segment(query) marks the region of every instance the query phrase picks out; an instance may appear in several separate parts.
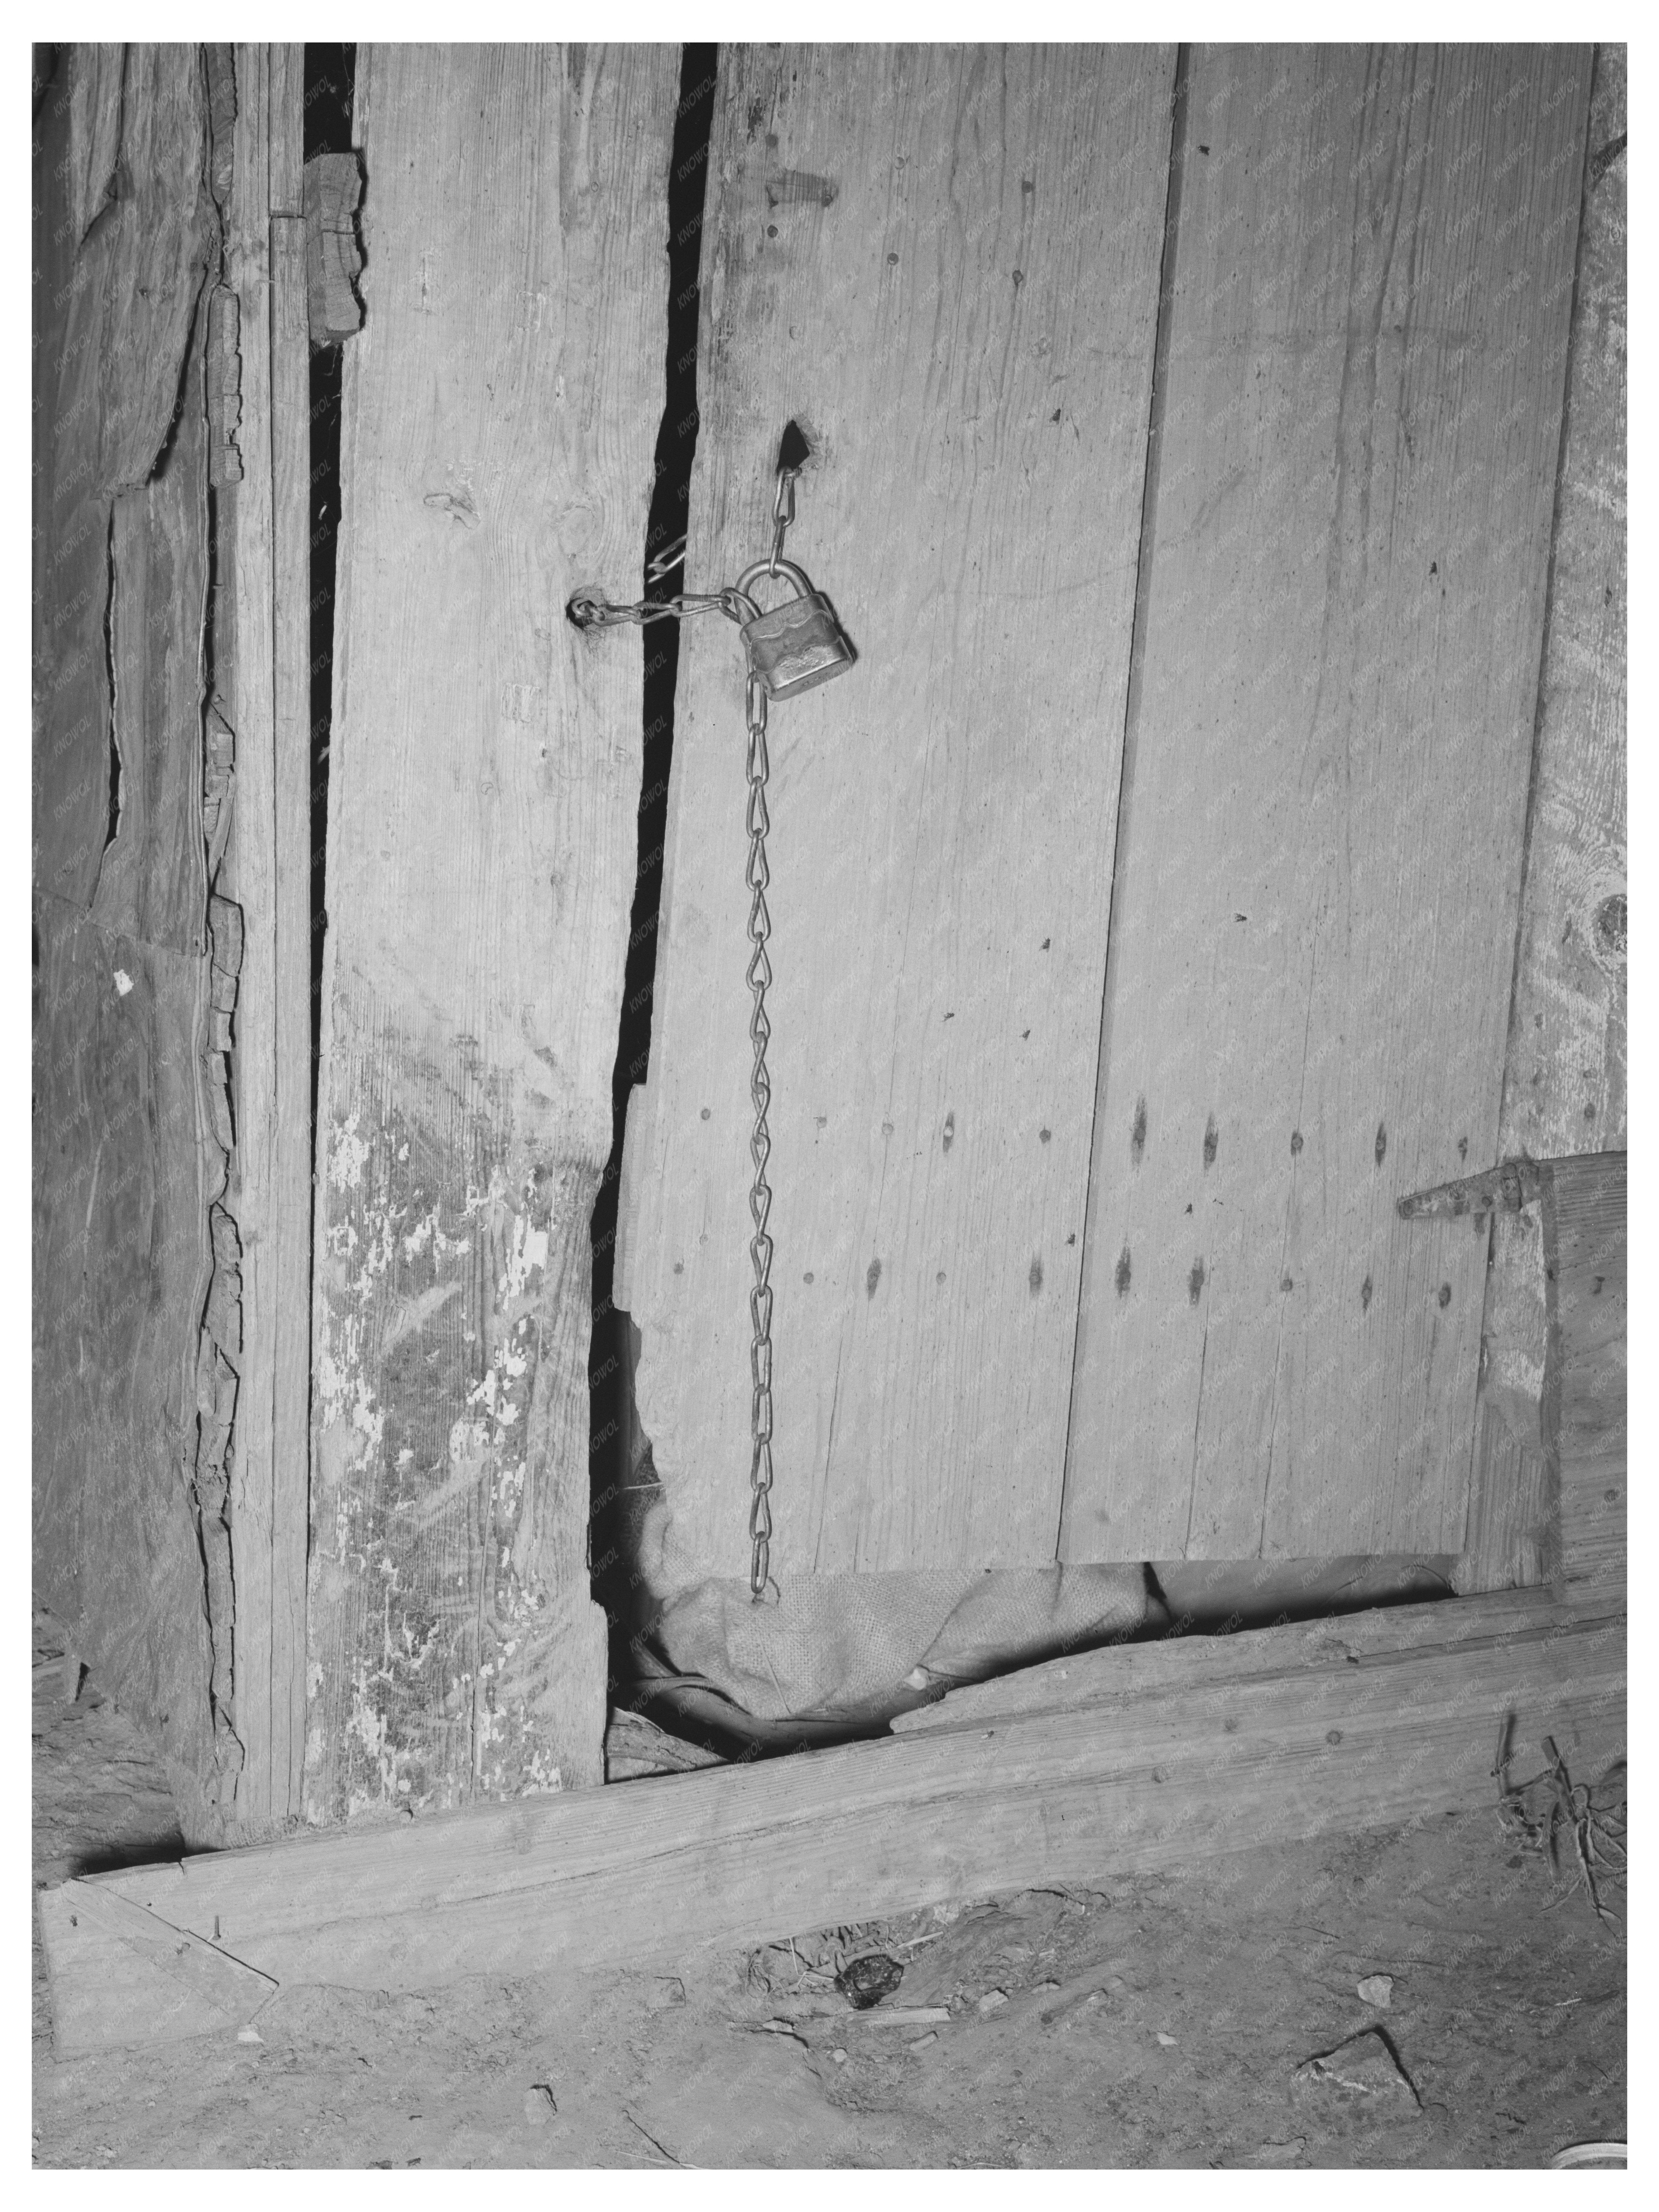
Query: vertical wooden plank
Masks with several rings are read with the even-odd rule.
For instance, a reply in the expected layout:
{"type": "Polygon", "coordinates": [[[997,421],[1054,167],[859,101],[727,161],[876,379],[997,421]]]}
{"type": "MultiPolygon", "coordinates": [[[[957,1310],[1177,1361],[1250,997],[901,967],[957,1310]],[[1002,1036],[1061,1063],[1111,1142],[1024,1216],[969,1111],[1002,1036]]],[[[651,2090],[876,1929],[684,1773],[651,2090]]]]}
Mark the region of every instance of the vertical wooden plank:
{"type": "Polygon", "coordinates": [[[234,651],[230,663],[231,721],[235,744],[234,804],[222,885],[240,908],[242,952],[236,994],[234,1170],[227,1207],[240,1229],[239,1377],[229,1492],[234,1595],[233,1657],[236,1730],[244,1752],[240,1811],[253,1824],[270,1817],[271,1462],[276,1255],[271,1238],[270,1116],[276,1093],[275,1042],[273,575],[270,276],[270,50],[262,44],[238,43],[234,52],[236,103],[226,246],[226,276],[238,302],[240,480],[220,490],[220,510],[233,562],[234,651]]]}
{"type": "MultiPolygon", "coordinates": [[[[274,1341],[271,1547],[271,1788],[273,1808],[298,1814],[301,1792],[306,1705],[306,1592],[309,1522],[311,1245],[313,1224],[312,1017],[311,478],[309,343],[304,218],[298,212],[273,213],[271,265],[275,789],[276,975],[273,1195],[278,1246],[274,1341]]],[[[283,110],[291,122],[281,137],[290,171],[301,153],[300,48],[295,46],[283,110]]],[[[283,207],[297,210],[299,176],[290,173],[282,181],[283,207]]]]}
{"type": "Polygon", "coordinates": [[[1589,49],[1199,50],[1176,136],[1179,201],[1136,697],[1131,717],[1061,1553],[1067,1559],[1458,1551],[1464,1535],[1486,1243],[1463,1224],[1400,1223],[1395,1199],[1493,1158],[1576,238],[1589,49]]]}
{"type": "MultiPolygon", "coordinates": [[[[1627,860],[1626,763],[1626,50],[1597,47],[1583,180],[1582,216],[1522,906],[1498,1143],[1500,1155],[1550,1158],[1626,1144],[1627,860]]],[[[1540,1426],[1547,1347],[1544,1231],[1538,1207],[1495,1218],[1483,1334],[1483,1365],[1471,1523],[1458,1582],[1470,1591],[1542,1580],[1550,1568],[1557,1510],[1540,1426]]]]}
{"type": "MultiPolygon", "coordinates": [[[[785,419],[797,415],[817,444],[788,548],[834,599],[861,657],[853,672],[772,714],[770,876],[776,1573],[1043,1563],[1054,1558],[1084,1209],[1165,188],[1173,49],[793,47],[723,49],[710,161],[689,578],[707,588],[769,550],[774,456],[785,419]]],[[[748,1572],[750,1060],[742,646],[725,623],[704,620],[684,632],[648,1091],[631,1114],[617,1297],[643,1331],[639,1405],[668,1504],[669,1577],[748,1572]]]]}
{"type": "Polygon", "coordinates": [[[640,651],[574,632],[562,610],[577,582],[604,576],[628,593],[640,574],[664,373],[665,204],[678,53],[661,47],[364,48],[358,50],[356,134],[365,165],[365,324],[345,356],[316,1237],[314,1465],[306,1811],[315,1820],[384,1806],[412,1809],[601,1780],[606,1637],[586,1577],[589,1217],[610,1142],[611,1089],[634,871],[642,736],[640,651]]]}
{"type": "Polygon", "coordinates": [[[235,1151],[228,1206],[240,1242],[241,1355],[230,1501],[235,1596],[235,1719],[245,1756],[237,1814],[254,1828],[297,1812],[303,1750],[305,1553],[307,1520],[310,1145],[308,383],[300,176],[302,149],[302,49],[246,44],[235,48],[237,106],[228,235],[228,275],[237,300],[241,363],[240,481],[220,494],[234,549],[236,795],[228,883],[241,911],[244,951],[234,1022],[235,1151]]]}

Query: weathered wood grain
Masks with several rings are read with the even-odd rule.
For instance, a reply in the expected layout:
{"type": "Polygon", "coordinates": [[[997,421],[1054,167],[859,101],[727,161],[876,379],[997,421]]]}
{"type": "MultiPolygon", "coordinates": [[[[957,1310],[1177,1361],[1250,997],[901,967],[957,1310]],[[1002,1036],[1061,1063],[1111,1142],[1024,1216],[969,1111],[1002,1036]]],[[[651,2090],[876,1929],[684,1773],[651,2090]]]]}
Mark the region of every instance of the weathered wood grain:
{"type": "Polygon", "coordinates": [[[100,927],[176,951],[199,953],[204,946],[207,888],[203,830],[203,643],[208,562],[208,474],[204,329],[197,327],[179,389],[179,413],[162,464],[147,483],[116,495],[109,529],[108,663],[112,678],[111,732],[119,763],[113,835],[103,855],[92,908],[100,927]]]}
{"type": "Polygon", "coordinates": [[[202,823],[201,661],[206,576],[203,277],[216,221],[205,189],[205,110],[196,48],[72,49],[36,120],[34,665],[33,1571],[36,1588],[128,1709],[159,1730],[185,1833],[193,1843],[216,1835],[220,1786],[201,1547],[191,1492],[196,1458],[198,1330],[209,1285],[212,1141],[198,1059],[210,1012],[202,823]]]}
{"type": "MultiPolygon", "coordinates": [[[[1082,1233],[1167,169],[1172,49],[723,48],[709,168],[688,578],[695,588],[731,578],[769,546],[773,460],[784,421],[797,416],[815,443],[788,547],[835,603],[860,657],[854,672],[772,714],[770,909],[776,1574],[1052,1560],[1082,1233]]],[[[670,1575],[746,1574],[750,1444],[749,1076],[742,647],[723,623],[684,631],[648,1088],[630,1113],[617,1295],[643,1332],[639,1406],[667,1502],[670,1575]]]]}
{"type": "Polygon", "coordinates": [[[113,1686],[125,1707],[158,1732],[187,1838],[198,1843],[215,1835],[218,1789],[201,1558],[189,1491],[195,1443],[197,1333],[207,1273],[207,1196],[199,1143],[197,1032],[205,988],[205,961],[100,929],[61,902],[37,896],[33,1161],[33,1559],[34,1593],[64,1622],[76,1650],[113,1686]]]}
{"type": "Polygon", "coordinates": [[[69,57],[69,216],[71,224],[70,243],[77,246],[114,189],[120,154],[124,82],[128,49],[123,43],[85,42],[76,45],[69,57]]]}
{"type": "Polygon", "coordinates": [[[1094,1710],[1129,1698],[1194,1692],[1207,1684],[1221,1692],[1248,1680],[1298,1677],[1318,1696],[1328,1696],[1346,1668],[1393,1668],[1429,1653],[1449,1662],[1529,1638],[1545,1623],[1550,1632],[1596,1632],[1610,1620],[1622,1622],[1622,1592],[1556,1606],[1531,1591],[1494,1593],[1476,1603],[1452,1601],[1384,1606],[1363,1612],[1227,1634],[1174,1636],[1073,1654],[951,1692],[938,1701],[895,1717],[894,1733],[911,1735],[985,1725],[1062,1711],[1094,1710]]]}
{"type": "Polygon", "coordinates": [[[240,479],[219,489],[222,565],[231,586],[218,670],[234,739],[235,801],[222,889],[240,909],[242,960],[234,996],[234,1154],[225,1204],[240,1243],[240,1322],[229,1510],[234,1578],[234,1715],[243,1755],[235,1814],[252,1833],[298,1814],[304,1741],[306,1552],[308,1528],[311,1089],[308,346],[301,193],[304,58],[298,45],[239,45],[234,50],[236,107],[226,226],[226,273],[239,331],[240,479]]]}
{"type": "Polygon", "coordinates": [[[34,441],[34,879],[43,890],[87,911],[96,891],[112,807],[112,696],[105,630],[111,595],[111,505],[118,491],[149,483],[179,404],[180,378],[215,227],[205,179],[206,97],[198,48],[135,45],[122,51],[118,101],[111,94],[118,64],[104,49],[90,61],[71,52],[69,83],[49,99],[36,138],[52,137],[53,158],[36,162],[36,354],[34,441]],[[71,134],[71,103],[83,118],[79,140],[71,134]]]}
{"type": "MultiPolygon", "coordinates": [[[[1212,1674],[1218,1649],[1242,1663],[1250,1636],[1154,1646],[1170,1676],[1145,1694],[1101,1666],[1091,1702],[930,1728],[903,1737],[526,1802],[125,1873],[42,1893],[40,1917],[57,1994],[100,1966],[89,1946],[72,1954],[66,1924],[88,1887],[114,1894],[283,1983],[427,1990],[467,1973],[562,1972],[679,1955],[710,1942],[757,1943],[815,1927],[1032,1886],[1096,1882],[1116,1869],[1177,1865],[1225,1850],[1492,1805],[1493,1749],[1506,1711],[1521,1758],[1552,1733],[1575,1776],[1589,1778],[1625,1743],[1625,1627],[1616,1603],[1572,1610],[1533,1595],[1408,1610],[1398,1646],[1386,1641],[1400,1614],[1381,1614],[1374,1638],[1347,1620],[1329,1644],[1274,1645],[1273,1666],[1212,1674]],[[1421,1612],[1452,1616],[1438,1644],[1416,1636],[1421,1612]]],[[[106,2040],[127,2040],[143,2023],[120,2013],[115,1984],[99,2027],[106,2040]]]]}
{"type": "Polygon", "coordinates": [[[87,117],[82,143],[72,143],[67,112],[52,161],[38,161],[38,352],[35,356],[35,880],[52,896],[91,908],[111,815],[111,679],[103,625],[111,597],[111,502],[118,490],[149,482],[179,399],[179,376],[212,234],[212,207],[203,182],[207,108],[196,46],[128,46],[119,64],[119,120],[111,125],[111,57],[84,63],[73,52],[64,100],[87,117]],[[116,196],[88,204],[113,177],[116,196]],[[118,155],[109,169],[114,128],[118,155]]]}
{"type": "Polygon", "coordinates": [[[1176,132],[1172,267],[1149,494],[1061,1546],[1066,1559],[1457,1551],[1464,1535],[1486,1244],[1466,1224],[1399,1222],[1395,1198],[1492,1163],[1496,1140],[1576,239],[1589,49],[1197,49],[1176,132]]]}
{"type": "MultiPolygon", "coordinates": [[[[1627,876],[1626,769],[1626,59],[1623,46],[1597,47],[1583,173],[1583,206],[1528,828],[1527,853],[1498,1141],[1502,1150],[1545,1158],[1622,1146],[1626,1136],[1627,876]]],[[[1483,1378],[1471,1524],[1460,1583],[1474,1590],[1542,1578],[1551,1567],[1556,1504],[1540,1425],[1547,1338],[1541,1211],[1495,1221],[1485,1310],[1483,1378]]]]}
{"type": "Polygon", "coordinates": [[[672,48],[440,48],[360,47],[356,135],[364,159],[365,326],[345,354],[316,1240],[314,1431],[307,1814],[331,1820],[372,1804],[422,1808],[602,1779],[605,1644],[586,1577],[590,1213],[610,1143],[611,1079],[635,867],[642,725],[639,644],[580,636],[562,617],[571,589],[595,575],[630,594],[641,566],[665,349],[666,188],[676,89],[672,48]]]}

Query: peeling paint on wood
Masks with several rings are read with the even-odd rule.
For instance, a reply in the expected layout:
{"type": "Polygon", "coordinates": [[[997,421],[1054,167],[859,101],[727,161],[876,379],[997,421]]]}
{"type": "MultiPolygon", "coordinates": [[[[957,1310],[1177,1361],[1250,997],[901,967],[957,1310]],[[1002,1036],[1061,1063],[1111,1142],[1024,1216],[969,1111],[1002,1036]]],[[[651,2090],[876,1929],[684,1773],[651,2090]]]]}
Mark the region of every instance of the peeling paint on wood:
{"type": "Polygon", "coordinates": [[[408,1038],[358,1027],[367,994],[335,998],[331,1120],[321,1163],[328,1227],[319,1255],[313,1650],[320,1680],[339,1682],[340,1700],[315,1699],[306,1784],[313,1817],[392,1806],[414,1812],[592,1778],[561,1736],[562,1671],[587,1679],[591,1609],[571,1540],[587,1518],[586,1409],[570,1393],[567,1360],[586,1358],[589,1219],[599,1179],[591,1169],[531,1167],[513,1122],[510,1085],[492,1079],[465,1048],[422,1076],[408,1038]],[[395,1098],[374,1078],[391,1066],[400,1072],[395,1098]]]}

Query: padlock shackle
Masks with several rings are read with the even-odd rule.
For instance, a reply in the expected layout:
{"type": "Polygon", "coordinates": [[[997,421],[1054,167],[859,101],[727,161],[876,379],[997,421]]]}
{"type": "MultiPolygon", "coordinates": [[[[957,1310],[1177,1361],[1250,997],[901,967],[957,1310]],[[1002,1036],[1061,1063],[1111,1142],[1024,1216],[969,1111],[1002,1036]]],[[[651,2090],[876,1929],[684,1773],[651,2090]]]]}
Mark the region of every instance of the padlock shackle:
{"type": "Polygon", "coordinates": [[[760,619],[762,611],[755,599],[739,586],[724,587],[719,596],[720,610],[741,628],[760,619]]]}
{"type": "MultiPolygon", "coordinates": [[[[790,579],[802,598],[813,596],[813,588],[809,579],[798,564],[780,557],[775,562],[775,574],[790,579]]],[[[752,599],[749,586],[756,580],[773,573],[773,563],[769,557],[753,562],[741,574],[734,588],[737,592],[752,599]]]]}

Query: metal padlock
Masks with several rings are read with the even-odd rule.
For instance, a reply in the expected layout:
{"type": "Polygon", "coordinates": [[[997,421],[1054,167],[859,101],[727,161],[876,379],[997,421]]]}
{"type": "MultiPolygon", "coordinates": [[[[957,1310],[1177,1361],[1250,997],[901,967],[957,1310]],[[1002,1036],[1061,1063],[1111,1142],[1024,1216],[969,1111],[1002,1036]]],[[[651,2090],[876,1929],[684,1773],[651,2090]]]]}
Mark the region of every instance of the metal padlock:
{"type": "MultiPolygon", "coordinates": [[[[798,594],[741,625],[750,673],[761,679],[770,699],[793,696],[851,667],[857,654],[842,633],[828,599],[816,592],[798,564],[779,559],[775,572],[792,584],[798,594]]],[[[738,580],[736,592],[754,606],[750,586],[772,572],[772,562],[764,559],[750,566],[738,580]]]]}

